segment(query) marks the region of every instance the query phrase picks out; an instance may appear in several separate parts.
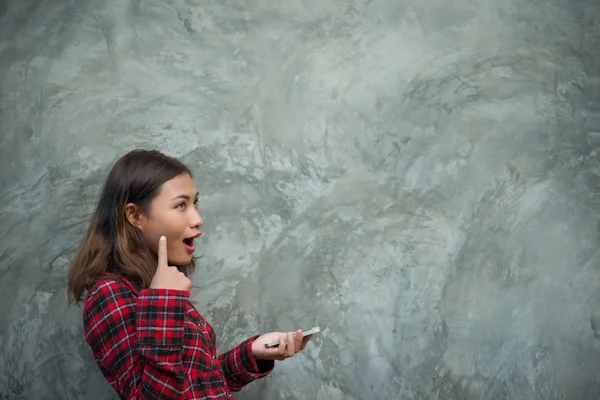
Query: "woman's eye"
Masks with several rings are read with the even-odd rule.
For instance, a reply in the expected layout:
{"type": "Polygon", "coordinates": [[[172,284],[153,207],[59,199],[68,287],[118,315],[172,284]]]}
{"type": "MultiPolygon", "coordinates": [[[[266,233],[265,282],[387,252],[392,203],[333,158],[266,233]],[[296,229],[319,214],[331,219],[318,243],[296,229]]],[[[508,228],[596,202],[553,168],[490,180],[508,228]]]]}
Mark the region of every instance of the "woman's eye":
{"type": "Polygon", "coordinates": [[[178,204],[177,207],[185,208],[185,202],[182,202],[178,204]]]}

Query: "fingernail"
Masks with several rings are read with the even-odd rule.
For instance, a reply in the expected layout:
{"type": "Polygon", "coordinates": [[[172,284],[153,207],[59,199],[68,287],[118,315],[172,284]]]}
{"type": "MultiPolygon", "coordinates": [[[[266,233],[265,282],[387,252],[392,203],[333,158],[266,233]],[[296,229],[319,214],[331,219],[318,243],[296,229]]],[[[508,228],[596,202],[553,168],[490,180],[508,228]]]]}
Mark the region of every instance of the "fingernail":
{"type": "Polygon", "coordinates": [[[165,236],[161,236],[160,239],[160,241],[165,241],[166,240],[165,236]]]}

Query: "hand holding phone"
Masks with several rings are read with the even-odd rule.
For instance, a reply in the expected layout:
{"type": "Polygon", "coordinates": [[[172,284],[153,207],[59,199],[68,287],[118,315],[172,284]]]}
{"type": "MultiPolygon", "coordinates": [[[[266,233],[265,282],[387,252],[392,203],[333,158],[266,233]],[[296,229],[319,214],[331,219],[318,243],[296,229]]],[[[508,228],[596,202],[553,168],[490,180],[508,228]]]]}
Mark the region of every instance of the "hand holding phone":
{"type": "MultiPolygon", "coordinates": [[[[317,326],[310,329],[302,332],[302,336],[303,338],[310,335],[320,332],[320,327],[317,326]]],[[[276,347],[279,345],[279,341],[275,340],[273,340],[265,343],[265,347],[269,348],[270,347],[276,347]]],[[[295,335],[294,338],[295,340],[295,335]]]]}

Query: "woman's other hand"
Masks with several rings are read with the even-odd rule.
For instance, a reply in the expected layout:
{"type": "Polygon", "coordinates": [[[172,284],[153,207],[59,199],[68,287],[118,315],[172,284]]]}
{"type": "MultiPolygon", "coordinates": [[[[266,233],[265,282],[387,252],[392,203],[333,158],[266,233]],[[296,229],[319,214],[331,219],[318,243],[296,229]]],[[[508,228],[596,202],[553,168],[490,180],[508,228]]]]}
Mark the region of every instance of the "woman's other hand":
{"type": "Polygon", "coordinates": [[[312,335],[309,335],[303,338],[302,335],[302,330],[298,330],[295,332],[273,332],[261,335],[252,342],[252,351],[253,355],[256,360],[283,360],[292,357],[305,348],[312,335]],[[266,348],[265,344],[271,341],[279,341],[279,346],[266,348]]]}

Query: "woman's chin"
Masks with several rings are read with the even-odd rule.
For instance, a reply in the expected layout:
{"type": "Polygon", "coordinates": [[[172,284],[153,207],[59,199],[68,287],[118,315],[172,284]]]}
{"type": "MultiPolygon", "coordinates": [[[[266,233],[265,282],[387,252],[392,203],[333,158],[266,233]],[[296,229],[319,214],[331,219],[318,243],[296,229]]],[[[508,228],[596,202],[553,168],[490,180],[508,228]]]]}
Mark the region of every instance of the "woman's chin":
{"type": "Polygon", "coordinates": [[[186,256],[179,257],[176,259],[172,259],[170,262],[171,265],[182,267],[188,264],[192,261],[192,255],[184,255],[186,256]]]}

